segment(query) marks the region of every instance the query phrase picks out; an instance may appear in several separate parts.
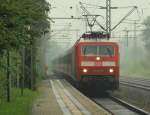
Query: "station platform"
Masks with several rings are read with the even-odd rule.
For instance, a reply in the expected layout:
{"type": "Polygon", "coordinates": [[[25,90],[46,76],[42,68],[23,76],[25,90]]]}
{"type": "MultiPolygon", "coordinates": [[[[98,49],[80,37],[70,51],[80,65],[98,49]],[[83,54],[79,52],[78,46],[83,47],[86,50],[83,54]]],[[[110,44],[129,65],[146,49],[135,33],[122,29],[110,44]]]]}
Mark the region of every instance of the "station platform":
{"type": "Polygon", "coordinates": [[[42,93],[36,100],[34,104],[33,103],[32,115],[111,115],[110,113],[105,110],[88,98],[81,93],[76,89],[69,83],[64,79],[54,79],[54,78],[52,79],[44,80],[40,86],[39,89],[40,93],[42,93]]]}

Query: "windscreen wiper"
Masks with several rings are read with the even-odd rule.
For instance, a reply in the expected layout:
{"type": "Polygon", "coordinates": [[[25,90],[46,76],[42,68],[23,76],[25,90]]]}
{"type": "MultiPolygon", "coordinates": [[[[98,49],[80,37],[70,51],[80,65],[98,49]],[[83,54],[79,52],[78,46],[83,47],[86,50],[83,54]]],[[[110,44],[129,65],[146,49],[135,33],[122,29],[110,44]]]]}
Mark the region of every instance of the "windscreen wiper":
{"type": "Polygon", "coordinates": [[[84,56],[85,55],[87,48],[87,46],[85,46],[84,49],[83,54],[84,52],[84,56]]]}
{"type": "Polygon", "coordinates": [[[108,47],[106,48],[108,53],[110,57],[112,57],[112,53],[110,49],[108,47]]]}

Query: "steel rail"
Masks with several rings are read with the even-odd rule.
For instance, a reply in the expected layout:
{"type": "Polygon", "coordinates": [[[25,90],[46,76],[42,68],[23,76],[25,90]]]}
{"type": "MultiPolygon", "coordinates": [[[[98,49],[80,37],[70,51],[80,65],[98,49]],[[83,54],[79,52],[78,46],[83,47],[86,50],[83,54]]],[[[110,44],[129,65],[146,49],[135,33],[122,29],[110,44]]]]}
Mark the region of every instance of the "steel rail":
{"type": "Polygon", "coordinates": [[[129,109],[141,115],[150,115],[150,113],[142,109],[140,109],[140,108],[133,105],[127,102],[126,102],[123,100],[113,96],[111,96],[109,97],[115,101],[115,102],[119,103],[129,109]]]}
{"type": "Polygon", "coordinates": [[[128,82],[120,81],[120,84],[128,86],[137,88],[142,89],[148,91],[150,91],[150,87],[147,87],[143,85],[143,86],[139,84],[130,83],[128,82]]]}
{"type": "Polygon", "coordinates": [[[146,81],[139,81],[129,80],[131,81],[127,80],[120,80],[120,82],[124,82],[132,84],[139,85],[145,87],[150,87],[150,82],[146,81]]]}
{"type": "Polygon", "coordinates": [[[90,98],[91,100],[101,107],[107,111],[111,114],[114,115],[114,114],[111,110],[107,108],[102,104],[101,104],[94,99],[95,98],[90,98]]]}
{"type": "MultiPolygon", "coordinates": [[[[107,98],[114,102],[128,110],[129,110],[134,113],[136,114],[143,115],[150,115],[150,113],[139,108],[133,105],[129,104],[129,103],[122,100],[113,96],[110,96],[107,98]]],[[[108,107],[110,108],[106,107],[107,106],[102,103],[97,100],[99,99],[93,99],[95,98],[91,99],[97,104],[101,106],[103,108],[109,112],[113,115],[115,115],[115,114],[110,106],[108,107]]],[[[126,115],[126,113],[124,114],[126,115]]]]}

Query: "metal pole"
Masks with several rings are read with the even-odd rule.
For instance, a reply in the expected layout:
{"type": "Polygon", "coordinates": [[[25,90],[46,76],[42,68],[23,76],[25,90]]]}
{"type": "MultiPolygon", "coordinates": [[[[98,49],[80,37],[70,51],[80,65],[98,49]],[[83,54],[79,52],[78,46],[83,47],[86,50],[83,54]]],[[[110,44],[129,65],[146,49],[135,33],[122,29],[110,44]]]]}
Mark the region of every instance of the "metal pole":
{"type": "Polygon", "coordinates": [[[136,29],[137,23],[135,19],[134,24],[134,44],[135,56],[135,62],[137,58],[137,34],[136,36],[137,27],[136,29]]]}
{"type": "Polygon", "coordinates": [[[126,39],[127,43],[126,41],[127,48],[129,46],[128,42],[128,38],[129,34],[128,35],[129,31],[127,29],[126,31],[126,39]]]}
{"type": "Polygon", "coordinates": [[[111,37],[111,0],[106,0],[106,33],[110,36],[106,39],[110,39],[108,38],[111,37]]]}
{"type": "Polygon", "coordinates": [[[136,42],[136,27],[137,23],[135,19],[134,24],[134,39],[136,42]]]}

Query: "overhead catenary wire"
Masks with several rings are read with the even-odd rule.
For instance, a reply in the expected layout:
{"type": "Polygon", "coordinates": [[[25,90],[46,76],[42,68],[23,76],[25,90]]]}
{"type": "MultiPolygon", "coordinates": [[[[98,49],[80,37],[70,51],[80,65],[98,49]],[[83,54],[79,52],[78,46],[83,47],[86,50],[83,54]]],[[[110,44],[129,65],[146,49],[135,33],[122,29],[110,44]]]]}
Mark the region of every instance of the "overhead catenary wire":
{"type": "MultiPolygon", "coordinates": [[[[135,24],[132,22],[123,21],[122,23],[131,24],[135,24]]],[[[137,21],[137,24],[142,25],[144,25],[144,23],[138,23],[137,21]]]]}
{"type": "MultiPolygon", "coordinates": [[[[78,3],[82,6],[79,7],[85,12],[83,13],[90,14],[90,12],[83,6],[82,2],[80,2],[78,3]]],[[[106,31],[106,29],[96,20],[95,22],[99,25],[102,30],[106,31]]]]}
{"type": "MultiPolygon", "coordinates": [[[[85,3],[83,2],[81,3],[87,5],[85,6],[91,6],[89,8],[93,8],[91,7],[96,8],[96,7],[102,9],[106,9],[106,7],[104,6],[97,5],[85,3]]],[[[119,7],[110,7],[113,9],[122,9],[131,8],[135,6],[121,6],[119,7]]],[[[87,8],[89,7],[85,7],[87,8]]]]}
{"type": "MultiPolygon", "coordinates": [[[[51,38],[56,35],[62,33],[64,31],[59,32],[61,31],[59,31],[50,36],[50,38],[51,38]]],[[[62,28],[62,30],[65,30],[65,28],[68,28],[69,30],[70,26],[69,24],[67,27],[62,28]]]]}
{"type": "MultiPolygon", "coordinates": [[[[116,7],[112,7],[110,6],[111,9],[121,9],[128,8],[132,8],[131,11],[130,11],[117,23],[114,27],[109,30],[112,31],[116,28],[119,26],[117,25],[119,25],[129,16],[136,10],[137,11],[137,15],[138,15],[140,21],[140,17],[141,18],[138,10],[136,9],[139,7],[135,6],[128,6],[116,7]]],[[[91,4],[80,2],[81,7],[83,10],[84,11],[88,13],[90,12],[86,9],[86,7],[82,5],[84,5],[92,7],[98,7],[100,9],[107,9],[107,7],[97,5],[91,4]]],[[[101,28],[105,31],[107,30],[104,28],[105,29],[101,28]]],[[[101,26],[100,25],[100,27],[101,27],[101,26]]]]}
{"type": "Polygon", "coordinates": [[[111,29],[113,31],[119,24],[120,26],[120,22],[121,24],[127,17],[133,13],[136,8],[137,10],[137,6],[134,6],[131,11],[126,14],[115,26],[111,29]]]}

